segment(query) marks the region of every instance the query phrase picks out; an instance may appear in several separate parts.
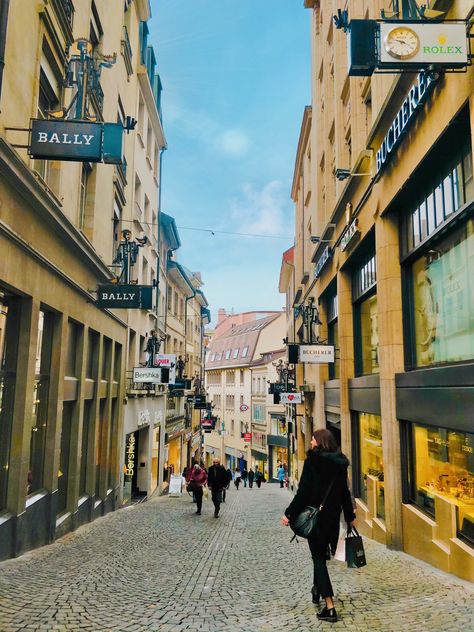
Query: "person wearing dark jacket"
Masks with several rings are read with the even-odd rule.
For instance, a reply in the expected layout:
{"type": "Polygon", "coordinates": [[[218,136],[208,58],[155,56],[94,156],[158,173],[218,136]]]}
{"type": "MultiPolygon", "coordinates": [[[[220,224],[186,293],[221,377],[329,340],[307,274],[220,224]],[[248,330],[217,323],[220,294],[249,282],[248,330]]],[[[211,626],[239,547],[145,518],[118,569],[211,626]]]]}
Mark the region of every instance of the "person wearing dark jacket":
{"type": "Polygon", "coordinates": [[[224,502],[223,498],[223,494],[225,494],[225,488],[227,484],[227,473],[223,465],[220,464],[220,460],[214,457],[213,464],[208,471],[208,485],[211,490],[212,497],[212,501],[215,507],[214,516],[216,519],[218,516],[221,502],[224,502]]]}
{"type": "Polygon", "coordinates": [[[248,476],[249,488],[251,488],[253,487],[254,477],[255,476],[254,472],[252,468],[250,468],[248,472],[248,476]]]}
{"type": "Polygon", "coordinates": [[[317,615],[319,620],[337,622],[337,615],[333,600],[334,594],[326,564],[332,552],[334,556],[339,536],[340,513],[342,509],[346,523],[352,526],[355,520],[355,516],[349,488],[347,471],[349,462],[345,455],[341,453],[331,432],[325,428],[314,432],[311,441],[311,448],[307,454],[297,492],[292,501],[285,511],[281,521],[286,526],[301,513],[306,506],[319,507],[328,491],[324,505],[319,516],[318,527],[315,534],[311,534],[308,540],[314,567],[314,578],[312,592],[313,603],[318,604],[321,596],[325,599],[326,605],[317,615]]]}
{"type": "Polygon", "coordinates": [[[195,496],[197,504],[197,509],[196,514],[201,515],[202,504],[203,496],[203,487],[207,481],[207,475],[205,470],[201,468],[198,464],[195,464],[192,470],[189,480],[189,486],[193,492],[195,496]]]}

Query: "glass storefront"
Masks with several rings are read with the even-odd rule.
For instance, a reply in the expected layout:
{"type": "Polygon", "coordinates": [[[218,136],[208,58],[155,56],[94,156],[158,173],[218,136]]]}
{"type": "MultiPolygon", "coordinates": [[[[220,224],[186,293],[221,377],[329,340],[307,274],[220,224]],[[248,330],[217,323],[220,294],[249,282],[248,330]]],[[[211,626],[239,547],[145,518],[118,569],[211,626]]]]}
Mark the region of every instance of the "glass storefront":
{"type": "Polygon", "coordinates": [[[441,363],[462,361],[474,358],[474,219],[469,219],[466,223],[421,256],[412,264],[411,275],[413,294],[413,324],[415,343],[415,356],[416,366],[422,367],[441,363]]]}
{"type": "Polygon", "coordinates": [[[383,461],[381,417],[377,415],[362,412],[358,413],[359,443],[359,479],[360,497],[368,504],[368,491],[374,489],[376,496],[376,515],[383,519],[385,515],[384,490],[384,478],[383,461]]]}
{"type": "Polygon", "coordinates": [[[6,507],[9,462],[15,387],[19,316],[19,301],[7,295],[0,291],[0,511],[6,507]]]}
{"type": "Polygon", "coordinates": [[[412,429],[413,457],[413,502],[432,516],[435,516],[435,500],[437,496],[447,499],[456,505],[458,521],[457,527],[459,532],[474,545],[474,434],[453,431],[436,427],[413,424],[412,429]]]}
{"type": "Polygon", "coordinates": [[[360,303],[358,307],[360,320],[360,358],[362,374],[365,375],[379,372],[379,350],[377,311],[377,296],[373,295],[360,303]]]}
{"type": "Polygon", "coordinates": [[[376,290],[376,259],[375,254],[369,254],[363,259],[363,263],[354,270],[352,280],[352,295],[354,306],[354,331],[355,371],[357,376],[379,373],[379,345],[378,322],[378,312],[376,290]]]}
{"type": "Polygon", "coordinates": [[[288,452],[287,448],[282,447],[278,446],[270,446],[271,454],[271,471],[273,479],[277,479],[277,473],[279,464],[283,464],[287,471],[288,457],[288,452]]]}

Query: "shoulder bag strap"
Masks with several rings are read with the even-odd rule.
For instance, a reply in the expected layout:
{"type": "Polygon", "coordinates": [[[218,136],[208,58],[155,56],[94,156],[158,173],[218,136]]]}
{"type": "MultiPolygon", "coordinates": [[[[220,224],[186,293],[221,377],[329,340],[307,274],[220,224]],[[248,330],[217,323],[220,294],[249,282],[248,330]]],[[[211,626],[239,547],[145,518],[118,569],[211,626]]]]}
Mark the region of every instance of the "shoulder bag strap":
{"type": "Polygon", "coordinates": [[[320,504],[319,510],[323,509],[324,505],[329,494],[334,484],[335,480],[335,477],[331,482],[320,504]]]}

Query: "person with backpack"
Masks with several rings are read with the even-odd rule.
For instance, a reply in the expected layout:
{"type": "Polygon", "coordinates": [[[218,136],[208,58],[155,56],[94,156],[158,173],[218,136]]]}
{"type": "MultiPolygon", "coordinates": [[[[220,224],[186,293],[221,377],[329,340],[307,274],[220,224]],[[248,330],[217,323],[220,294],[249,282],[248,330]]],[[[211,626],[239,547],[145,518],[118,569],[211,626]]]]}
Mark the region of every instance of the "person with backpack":
{"type": "Polygon", "coordinates": [[[319,429],[312,434],[311,447],[307,454],[297,492],[281,519],[282,525],[289,526],[307,506],[319,507],[323,504],[318,519],[318,525],[315,533],[310,534],[308,542],[313,562],[313,575],[312,600],[314,604],[319,605],[320,597],[324,598],[326,605],[317,615],[320,621],[337,622],[337,614],[334,604],[334,594],[326,564],[327,559],[335,553],[338,541],[341,508],[348,526],[354,526],[355,515],[348,483],[347,471],[349,462],[345,455],[341,452],[331,432],[326,429],[319,429]]]}

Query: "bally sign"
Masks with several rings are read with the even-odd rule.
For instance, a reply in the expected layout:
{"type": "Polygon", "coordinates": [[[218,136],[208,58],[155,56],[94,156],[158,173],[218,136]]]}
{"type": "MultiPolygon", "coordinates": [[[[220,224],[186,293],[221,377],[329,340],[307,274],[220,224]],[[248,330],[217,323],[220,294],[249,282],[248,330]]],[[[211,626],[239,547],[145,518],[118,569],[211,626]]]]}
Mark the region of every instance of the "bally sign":
{"type": "Polygon", "coordinates": [[[334,363],[334,345],[299,345],[299,361],[303,363],[317,364],[328,363],[334,363]]]}
{"type": "Polygon", "coordinates": [[[152,309],[152,286],[130,285],[123,285],[113,284],[107,285],[99,286],[98,291],[97,306],[103,308],[127,308],[152,309]]]}
{"type": "Polygon", "coordinates": [[[280,404],[301,404],[303,400],[302,398],[302,394],[301,392],[299,393],[281,393],[280,396],[280,404]]]}
{"type": "Polygon", "coordinates": [[[340,243],[340,247],[341,251],[345,250],[352,240],[359,232],[357,228],[358,220],[354,219],[352,223],[348,227],[341,239],[340,243]]]}
{"type": "Polygon", "coordinates": [[[102,158],[103,124],[97,123],[33,119],[31,123],[31,131],[29,153],[33,158],[79,161],[100,162],[102,158]]]}

